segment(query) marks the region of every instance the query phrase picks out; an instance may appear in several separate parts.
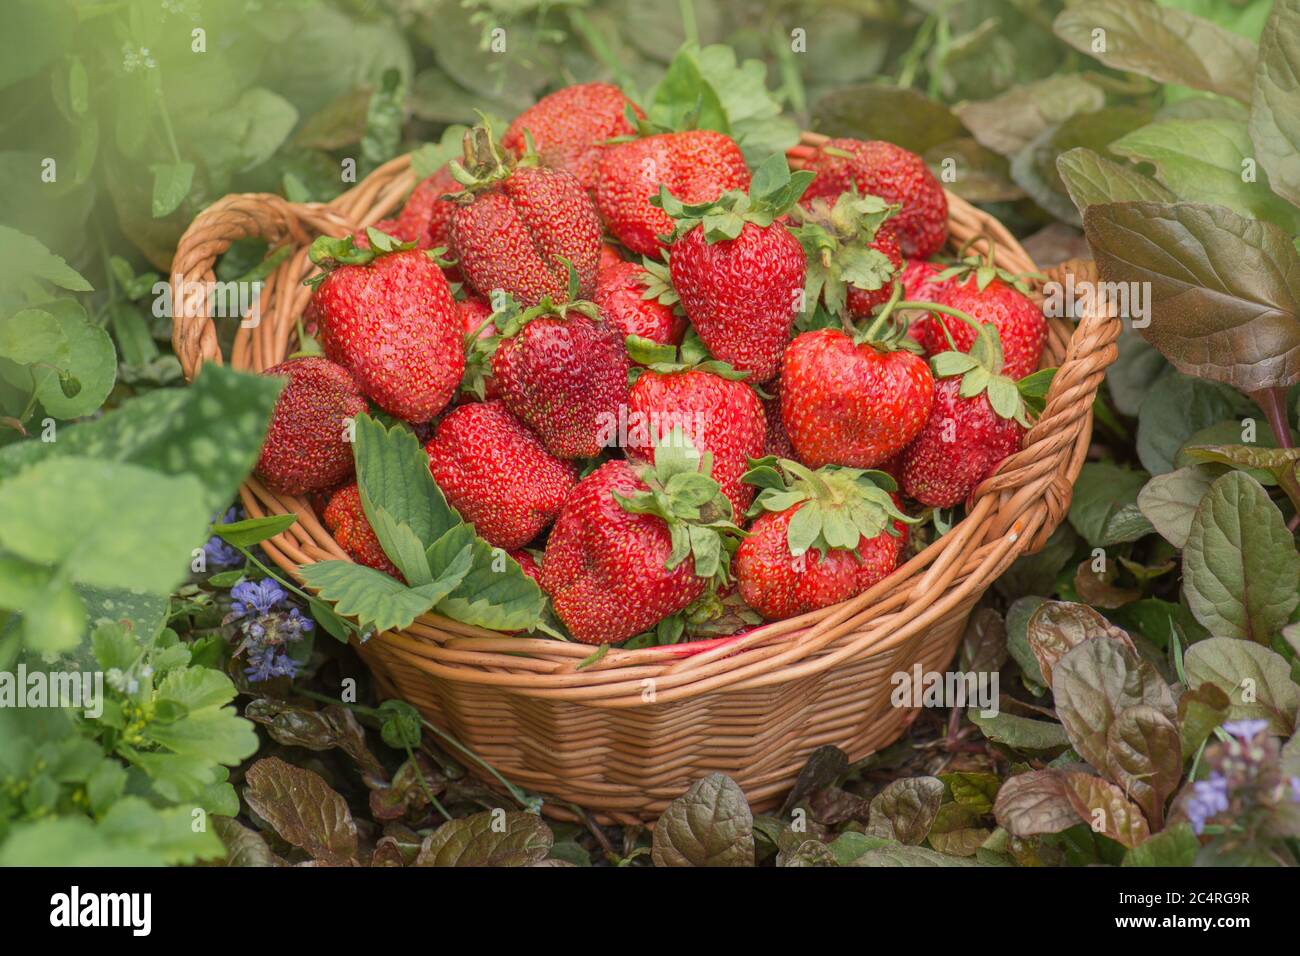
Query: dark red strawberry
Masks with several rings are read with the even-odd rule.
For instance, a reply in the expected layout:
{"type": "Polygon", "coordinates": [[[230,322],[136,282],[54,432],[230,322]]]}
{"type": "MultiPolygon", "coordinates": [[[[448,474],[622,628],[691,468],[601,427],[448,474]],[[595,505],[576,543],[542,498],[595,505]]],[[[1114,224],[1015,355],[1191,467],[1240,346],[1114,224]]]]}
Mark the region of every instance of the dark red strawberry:
{"type": "Polygon", "coordinates": [[[564,459],[596,456],[602,448],[601,436],[618,418],[619,410],[627,404],[629,363],[623,340],[602,321],[594,304],[585,301],[552,307],[546,300],[540,305],[503,321],[502,336],[490,363],[499,393],[509,410],[538,434],[551,454],[564,459]]]}
{"type": "Polygon", "coordinates": [[[653,459],[656,445],[668,440],[677,427],[696,450],[712,454],[711,475],[732,505],[734,515],[742,515],[752,499],[753,489],[741,483],[741,476],[749,469],[748,460],[763,457],[767,430],[763,409],[758,397],[732,368],[720,362],[676,363],[671,349],[647,349],[648,342],[635,340],[629,350],[634,360],[639,358],[648,368],[638,376],[630,392],[628,419],[637,428],[629,433],[640,440],[627,442],[629,456],[653,459]]]}
{"type": "Polygon", "coordinates": [[[493,546],[508,549],[523,547],[550,524],[577,480],[577,467],[550,455],[537,437],[509,413],[500,401],[461,405],[444,417],[425,447],[433,477],[450,504],[493,546]]]}
{"type": "Polygon", "coordinates": [[[899,347],[898,336],[881,341],[835,329],[820,329],[800,334],[786,350],[782,375],[782,418],[788,436],[800,460],[811,467],[833,464],[869,469],[891,458],[906,446],[925,425],[933,399],[933,379],[923,358],[899,347]]]}
{"type": "Polygon", "coordinates": [[[934,404],[925,427],[902,454],[902,486],[905,492],[919,503],[933,507],[951,507],[966,501],[978,485],[1009,455],[1018,450],[1029,424],[1026,408],[1014,381],[1002,373],[1002,359],[996,329],[989,327],[977,336],[969,354],[951,351],[938,353],[932,360],[936,380],[934,404]]]}
{"type": "Polygon", "coordinates": [[[746,479],[762,489],[750,512],[757,515],[748,534],[738,547],[734,567],[740,593],[748,604],[768,619],[785,619],[859,596],[894,570],[906,541],[907,519],[899,508],[893,480],[882,472],[826,466],[814,472],[790,460],[766,459],[749,472],[746,479]]]}
{"type": "Polygon", "coordinates": [[[622,338],[632,335],[663,345],[674,346],[680,344],[686,330],[686,318],[677,305],[677,297],[668,283],[667,269],[663,265],[647,261],[645,265],[624,261],[600,271],[594,300],[608,326],[622,338]]]}
{"type": "Polygon", "coordinates": [[[794,213],[800,224],[794,231],[806,253],[808,265],[805,292],[805,311],[811,310],[820,300],[832,317],[867,318],[876,307],[889,299],[903,260],[891,217],[898,209],[878,197],[847,192],[834,199],[818,198],[794,213]]]}
{"type": "Polygon", "coordinates": [[[607,269],[619,265],[625,261],[619,249],[611,243],[606,242],[602,244],[600,254],[598,271],[602,272],[607,269]]]}
{"type": "Polygon", "coordinates": [[[751,177],[739,146],[726,135],[706,129],[652,135],[611,147],[603,154],[598,169],[595,196],[600,215],[612,235],[635,254],[657,257],[661,254],[660,236],[672,232],[673,224],[667,213],[649,204],[652,197],[659,195],[661,185],[684,204],[712,203],[728,190],[746,190],[751,177]]]}
{"type": "Polygon", "coordinates": [[[581,481],[568,498],[549,536],[542,564],[542,588],[550,595],[555,611],[577,641],[590,644],[616,643],[655,627],[661,620],[684,609],[703,594],[713,579],[726,576],[730,555],[727,540],[739,531],[725,520],[727,505],[715,482],[700,470],[700,458],[685,449],[666,445],[657,452],[655,466],[637,465],[621,460],[608,461],[581,481]]]}
{"type": "MultiPolygon", "coordinates": [[[[938,274],[932,284],[939,283],[939,295],[931,301],[959,310],[980,323],[992,325],[997,330],[1005,360],[1005,374],[1016,381],[1037,370],[1047,335],[1047,325],[1041,309],[1021,290],[1027,288],[1022,277],[1013,275],[986,263],[969,260],[963,265],[946,269],[938,274]]],[[[976,329],[953,315],[945,316],[940,323],[940,312],[931,312],[912,324],[909,334],[921,344],[927,355],[935,355],[952,347],[942,329],[945,324],[958,350],[967,352],[975,341],[976,329]]]]}
{"type": "Polygon", "coordinates": [[[748,374],[759,385],[779,374],[782,354],[789,341],[790,331],[801,306],[806,273],[805,254],[799,242],[779,219],[796,201],[811,178],[807,172],[790,173],[784,157],[777,154],[756,173],[749,194],[726,191],[716,202],[686,205],[664,189],[655,201],[676,220],[669,263],[672,285],[701,340],[713,356],[748,374]]]}
{"type": "Polygon", "coordinates": [[[427,422],[447,405],[459,384],[464,368],[462,323],[445,276],[425,252],[387,245],[387,249],[357,250],[351,240],[320,237],[311,247],[311,259],[327,270],[316,282],[308,310],[319,326],[320,342],[326,356],[349,370],[363,392],[387,413],[414,423],[427,422]]]}
{"type": "Polygon", "coordinates": [[[570,298],[590,299],[595,289],[601,245],[601,225],[589,196],[573,174],[536,165],[535,157],[526,157],[516,163],[505,158],[485,127],[466,134],[465,165],[453,162],[452,173],[466,188],[454,198],[457,204],[451,223],[452,252],[465,279],[481,295],[490,300],[495,289],[509,294],[528,308],[547,298],[559,303],[570,298]],[[576,275],[576,294],[570,293],[570,273],[576,275]]]}
{"type": "Polygon", "coordinates": [[[597,166],[607,141],[613,138],[636,135],[637,129],[627,116],[629,108],[638,119],[644,118],[642,111],[629,100],[616,85],[597,82],[566,87],[549,94],[517,116],[502,139],[502,146],[516,156],[523,156],[527,152],[529,138],[543,165],[572,173],[589,192],[595,188],[597,166]]]}
{"type": "Polygon", "coordinates": [[[919,156],[890,142],[843,139],[831,139],[819,149],[808,167],[817,175],[805,196],[805,202],[820,198],[834,198],[855,188],[861,194],[877,195],[890,203],[902,205],[895,224],[902,251],[909,258],[928,258],[940,250],[947,238],[947,201],[943,188],[919,156]]]}
{"type": "Polygon", "coordinates": [[[292,360],[269,368],[262,374],[287,377],[288,381],[277,400],[255,472],[273,491],[296,496],[331,489],[352,475],[354,466],[352,449],[348,439],[349,421],[368,408],[360,389],[346,369],[324,358],[310,357],[292,360]]]}
{"type": "Polygon", "coordinates": [[[353,483],[343,487],[332,496],[324,512],[324,523],[340,546],[356,562],[380,571],[402,581],[402,575],[387,557],[365,514],[357,484],[353,483]]]}

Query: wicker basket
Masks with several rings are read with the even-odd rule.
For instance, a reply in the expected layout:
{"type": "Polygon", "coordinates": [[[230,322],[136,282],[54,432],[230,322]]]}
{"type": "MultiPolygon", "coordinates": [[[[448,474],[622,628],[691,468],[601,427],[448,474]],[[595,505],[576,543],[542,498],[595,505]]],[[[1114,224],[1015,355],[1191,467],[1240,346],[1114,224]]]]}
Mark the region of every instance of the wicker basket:
{"type": "MultiPolygon", "coordinates": [[[[612,649],[597,663],[578,669],[594,650],[587,645],[499,634],[429,614],[404,631],[382,633],[358,648],[386,695],[403,697],[515,783],[594,811],[602,821],[630,823],[652,820],[695,779],[718,770],[736,779],[758,811],[775,806],[815,747],[834,743],[855,760],[893,742],[918,713],[890,706],[890,676],[920,663],[927,672],[949,666],[971,608],[994,579],[1019,555],[1037,550],[1063,518],[1090,440],[1092,400],[1115,351],[1119,322],[1103,314],[1088,314],[1076,326],[1052,319],[1043,365],[1059,366],[1042,417],[1025,438],[1024,447],[979,488],[963,522],[887,578],[853,600],[730,638],[637,650],[612,649]]],[[[261,371],[286,357],[310,292],[300,281],[313,271],[306,248],[317,234],[341,235],[390,215],[417,182],[407,156],[388,163],[330,204],[294,204],[270,194],[229,195],[206,209],[187,230],[174,257],[173,282],[211,282],[214,262],[235,240],[256,235],[293,250],[264,283],[261,324],[237,332],[230,361],[236,367],[261,371]]],[[[347,557],[304,499],[279,496],[251,477],[240,492],[249,516],[294,512],[298,523],[263,546],[271,558],[292,576],[303,563],[347,557]]],[[[1015,272],[1032,271],[1034,264],[1000,223],[950,193],[950,232],[955,243],[990,235],[999,265],[1015,272]]],[[[189,380],[208,362],[222,362],[212,319],[178,316],[173,344],[189,380]]],[[[823,137],[807,133],[789,155],[793,166],[804,164],[823,137]]],[[[563,817],[568,811],[547,801],[547,810],[563,817]]],[[[1067,265],[1092,273],[1091,262],[1067,265]]]]}

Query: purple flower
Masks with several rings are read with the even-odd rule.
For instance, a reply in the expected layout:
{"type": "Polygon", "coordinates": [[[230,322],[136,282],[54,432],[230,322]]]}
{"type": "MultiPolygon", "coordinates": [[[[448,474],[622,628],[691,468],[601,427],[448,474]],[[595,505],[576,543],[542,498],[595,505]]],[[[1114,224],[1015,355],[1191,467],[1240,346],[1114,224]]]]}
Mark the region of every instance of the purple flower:
{"type": "Polygon", "coordinates": [[[272,648],[259,648],[250,652],[248,659],[250,666],[244,670],[250,682],[259,682],[282,676],[292,679],[297,674],[298,664],[283,649],[272,648]]]}
{"type": "MultiPolygon", "coordinates": [[[[241,565],[244,559],[240,551],[218,536],[213,535],[203,547],[207,565],[212,568],[231,568],[241,565]]],[[[233,506],[223,514],[214,515],[212,524],[229,524],[240,520],[240,511],[233,506]]]]}
{"type": "Polygon", "coordinates": [[[1216,772],[1205,781],[1198,781],[1193,784],[1192,793],[1185,803],[1185,810],[1194,830],[1198,835],[1202,833],[1208,820],[1229,809],[1229,787],[1225,777],[1216,772]]]}
{"type": "Polygon", "coordinates": [[[232,604],[232,619],[237,619],[255,614],[266,615],[288,599],[288,595],[275,580],[268,578],[257,581],[243,581],[235,585],[231,590],[232,604]]]}
{"type": "Polygon", "coordinates": [[[1258,719],[1254,720],[1239,720],[1222,724],[1222,729],[1232,736],[1244,741],[1249,741],[1267,729],[1270,724],[1267,720],[1258,719]]]}
{"type": "Polygon", "coordinates": [[[1293,802],[1300,802],[1300,776],[1290,776],[1289,781],[1292,797],[1293,802]]]}

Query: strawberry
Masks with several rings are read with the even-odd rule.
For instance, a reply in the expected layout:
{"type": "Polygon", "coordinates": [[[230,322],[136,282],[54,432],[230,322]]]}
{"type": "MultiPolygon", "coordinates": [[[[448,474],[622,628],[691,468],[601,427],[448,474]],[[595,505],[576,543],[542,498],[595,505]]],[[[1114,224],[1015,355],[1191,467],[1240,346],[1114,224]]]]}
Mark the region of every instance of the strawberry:
{"type": "Polygon", "coordinates": [[[899,278],[903,286],[903,298],[907,300],[922,300],[935,301],[951,284],[950,280],[938,278],[948,268],[942,264],[920,259],[909,259],[904,262],[899,278]]]}
{"type": "Polygon", "coordinates": [[[765,390],[769,393],[769,397],[761,398],[767,428],[763,455],[781,458],[794,458],[793,448],[786,433],[781,415],[781,382],[778,377],[765,385],[765,390]]]}
{"type": "Polygon", "coordinates": [[[599,319],[599,312],[591,302],[571,302],[553,307],[548,299],[539,306],[499,318],[501,337],[490,362],[498,390],[507,408],[540,436],[548,451],[559,458],[593,457],[601,451],[601,432],[618,417],[619,408],[627,404],[629,363],[622,339],[599,319]]]}
{"type": "Polygon", "coordinates": [[[308,281],[315,283],[308,313],[319,324],[320,343],[326,356],[350,371],[363,392],[387,413],[416,424],[429,421],[450,402],[464,370],[462,323],[445,276],[428,254],[394,243],[392,239],[372,229],[370,250],[358,250],[350,239],[318,238],[310,248],[311,259],[327,271],[308,281]]]}
{"type": "Polygon", "coordinates": [[[672,348],[656,347],[645,339],[631,339],[628,349],[634,359],[649,367],[638,375],[628,398],[629,422],[638,423],[647,434],[646,441],[629,442],[629,456],[654,459],[655,447],[678,426],[695,449],[712,455],[711,475],[731,504],[735,515],[743,514],[752,499],[754,490],[740,481],[750,459],[763,456],[767,430],[762,405],[754,390],[739,379],[745,377],[720,361],[691,361],[703,356],[688,356],[685,362],[675,362],[672,348]]]}
{"type": "Polygon", "coordinates": [[[764,164],[755,176],[748,194],[728,190],[716,202],[686,205],[663,187],[655,201],[676,220],[669,264],[672,284],[690,321],[713,356],[750,375],[753,382],[761,384],[777,375],[794,320],[800,307],[806,272],[805,254],[799,242],[778,218],[793,206],[811,178],[807,172],[790,173],[784,157],[777,154],[764,164]]]}
{"type": "Polygon", "coordinates": [[[727,136],[707,129],[657,134],[612,146],[603,153],[597,172],[595,199],[600,215],[610,232],[634,254],[657,257],[662,253],[659,237],[672,232],[673,224],[667,213],[649,204],[662,185],[684,204],[714,203],[726,190],[745,190],[750,185],[750,175],[739,146],[727,136]]]}
{"type": "Polygon", "coordinates": [[[335,487],[353,474],[354,461],[347,435],[348,421],[368,409],[367,403],[356,383],[346,369],[324,358],[308,357],[288,361],[267,369],[263,375],[287,377],[288,381],[277,400],[255,471],[268,487],[281,494],[298,496],[335,487]]]}
{"type": "Polygon", "coordinates": [[[673,346],[680,344],[686,331],[686,320],[677,304],[676,295],[668,283],[667,269],[661,264],[646,260],[645,265],[624,261],[600,271],[594,300],[604,321],[622,340],[629,336],[636,336],[662,345],[673,346]]]}
{"type": "Polygon", "coordinates": [[[466,346],[465,371],[461,386],[462,391],[481,400],[496,398],[498,394],[495,382],[490,373],[490,358],[495,346],[496,328],[492,321],[493,309],[485,300],[475,296],[471,296],[457,302],[457,310],[462,320],[466,346]]]}
{"type": "Polygon", "coordinates": [[[768,619],[784,619],[844,601],[867,590],[894,570],[906,540],[908,519],[898,507],[894,481],[882,472],[829,466],[813,471],[793,461],[769,458],[757,463],[745,480],[762,489],[750,510],[757,517],[736,552],[735,571],[740,594],[749,605],[768,619]]]}
{"type": "Polygon", "coordinates": [[[888,300],[903,261],[894,226],[890,218],[898,209],[876,196],[860,196],[851,191],[843,193],[832,202],[824,197],[795,212],[802,225],[793,231],[806,252],[808,266],[805,287],[805,310],[821,301],[832,316],[846,315],[851,319],[866,318],[877,307],[888,300]]]}
{"type": "Polygon", "coordinates": [[[642,111],[629,100],[616,85],[597,82],[566,87],[549,94],[517,116],[502,138],[502,146],[518,157],[528,152],[528,138],[544,166],[571,172],[588,192],[595,188],[598,163],[607,140],[636,134],[636,126],[627,115],[629,109],[636,119],[644,118],[642,111]]]}
{"type": "Polygon", "coordinates": [[[927,423],[902,456],[902,489],[919,503],[933,507],[950,507],[967,500],[976,487],[1009,455],[1018,450],[1029,423],[1026,408],[1015,383],[1003,373],[1003,361],[996,328],[986,325],[976,338],[968,354],[957,351],[940,352],[931,359],[936,379],[934,404],[927,423]]]}
{"type": "Polygon", "coordinates": [[[610,243],[606,242],[601,245],[600,255],[598,269],[598,273],[610,268],[617,266],[625,261],[617,247],[610,243]]]}
{"type": "Polygon", "coordinates": [[[354,482],[343,487],[333,494],[323,514],[324,523],[344,551],[358,563],[378,570],[399,580],[403,580],[402,575],[387,557],[364,512],[358,485],[354,482]]]}
{"type": "Polygon", "coordinates": [[[868,333],[850,333],[832,327],[801,333],[786,350],[782,374],[781,413],[787,435],[800,460],[813,468],[831,464],[870,469],[893,457],[911,441],[925,424],[933,399],[933,378],[924,360],[904,348],[908,341],[897,331],[876,340],[868,333]]]}
{"type": "Polygon", "coordinates": [[[519,548],[533,539],[552,522],[577,479],[577,468],[550,455],[537,437],[509,413],[500,401],[460,405],[441,420],[433,436],[425,446],[434,480],[452,505],[491,546],[507,549],[519,548]]]}
{"type": "Polygon", "coordinates": [[[656,450],[655,465],[636,465],[624,460],[609,460],[579,482],[564,505],[549,536],[542,563],[542,587],[550,595],[556,613],[576,640],[590,644],[616,643],[656,626],[660,621],[686,608],[706,591],[711,580],[725,578],[730,557],[728,542],[740,532],[729,520],[729,504],[712,479],[701,469],[701,458],[684,442],[671,441],[656,450]]]}
{"type": "Polygon", "coordinates": [[[855,188],[861,194],[879,196],[888,203],[901,205],[895,224],[902,251],[909,258],[928,258],[940,250],[947,238],[947,202],[943,188],[918,155],[888,142],[847,139],[833,139],[821,146],[808,167],[817,175],[804,197],[806,202],[821,198],[834,198],[855,188]]]}
{"type": "MultiPolygon", "coordinates": [[[[989,324],[996,328],[1005,358],[1005,373],[1015,381],[1037,370],[1047,335],[1047,326],[1041,310],[1024,293],[1024,277],[1012,275],[987,263],[968,260],[961,265],[944,270],[937,274],[931,284],[939,283],[939,293],[933,301],[965,313],[981,324],[989,324]]],[[[951,315],[941,319],[939,312],[932,313],[913,323],[910,333],[922,346],[927,355],[935,355],[950,348],[943,329],[945,325],[959,351],[968,351],[975,341],[976,329],[951,315]]]]}
{"type": "Polygon", "coordinates": [[[465,279],[482,296],[490,298],[494,290],[503,290],[528,308],[547,298],[559,303],[569,296],[569,272],[578,276],[578,297],[589,299],[594,292],[600,256],[601,230],[599,219],[587,193],[571,173],[539,166],[534,155],[516,161],[506,160],[493,140],[489,129],[482,126],[465,136],[465,164],[452,161],[451,172],[466,189],[454,197],[457,207],[451,219],[452,249],[465,279]]]}

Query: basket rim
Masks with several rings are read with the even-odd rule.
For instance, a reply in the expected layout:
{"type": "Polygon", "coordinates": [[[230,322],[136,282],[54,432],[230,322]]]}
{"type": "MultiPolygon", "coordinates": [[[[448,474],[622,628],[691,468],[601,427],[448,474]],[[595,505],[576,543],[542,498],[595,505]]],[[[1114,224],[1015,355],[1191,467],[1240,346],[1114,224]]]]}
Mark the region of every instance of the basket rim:
{"type": "MultiPolygon", "coordinates": [[[[976,489],[963,520],[869,590],[848,601],[723,638],[629,650],[612,647],[597,661],[588,661],[597,647],[575,642],[516,636],[466,625],[430,612],[404,632],[385,632],[370,638],[387,653],[435,677],[494,686],[522,694],[614,707],[641,707],[647,680],[654,690],[651,701],[662,703],[725,688],[745,689],[783,683],[865,656],[903,649],[922,639],[928,627],[970,603],[1019,555],[1039,549],[1063,518],[1091,436],[1091,401],[1116,351],[1119,323],[1111,312],[1086,310],[1072,330],[1067,320],[1050,318],[1044,361],[1059,360],[1044,411],[1016,452],[976,489]]],[[[381,166],[330,203],[293,204],[275,194],[231,194],[201,212],[181,238],[172,266],[173,301],[182,302],[182,283],[212,281],[214,260],[235,240],[256,234],[294,250],[267,278],[260,304],[272,321],[237,331],[230,364],[259,371],[283,359],[293,331],[292,302],[303,299],[300,281],[312,268],[305,251],[315,234],[341,235],[383,219],[417,184],[409,153],[381,166]]],[[[272,561],[300,582],[300,565],[328,559],[348,559],[305,499],[275,494],[252,475],[239,491],[249,517],[295,512],[296,525],[262,544],[272,561]]],[[[994,261],[1013,273],[1038,272],[1033,262],[1001,222],[947,190],[950,242],[959,237],[974,251],[984,253],[992,240],[994,261]]],[[[206,362],[224,361],[203,298],[174,317],[173,342],[189,382],[206,362]]],[[[793,167],[803,165],[827,136],[805,132],[787,154],[793,167]]],[[[1076,260],[1047,271],[1058,282],[1068,274],[1096,279],[1093,263],[1076,260]]]]}

